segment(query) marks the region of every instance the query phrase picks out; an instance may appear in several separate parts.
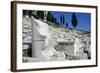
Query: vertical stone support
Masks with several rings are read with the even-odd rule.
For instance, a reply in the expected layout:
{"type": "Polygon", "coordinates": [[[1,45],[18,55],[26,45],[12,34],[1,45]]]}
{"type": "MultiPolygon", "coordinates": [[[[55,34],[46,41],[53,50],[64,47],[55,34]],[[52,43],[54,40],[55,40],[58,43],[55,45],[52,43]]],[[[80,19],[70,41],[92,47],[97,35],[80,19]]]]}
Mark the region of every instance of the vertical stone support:
{"type": "Polygon", "coordinates": [[[43,46],[44,42],[42,38],[41,37],[41,36],[38,31],[38,27],[39,23],[38,25],[32,17],[32,23],[31,21],[32,25],[32,57],[39,58],[39,59],[43,59],[43,56],[41,50],[43,46]]]}

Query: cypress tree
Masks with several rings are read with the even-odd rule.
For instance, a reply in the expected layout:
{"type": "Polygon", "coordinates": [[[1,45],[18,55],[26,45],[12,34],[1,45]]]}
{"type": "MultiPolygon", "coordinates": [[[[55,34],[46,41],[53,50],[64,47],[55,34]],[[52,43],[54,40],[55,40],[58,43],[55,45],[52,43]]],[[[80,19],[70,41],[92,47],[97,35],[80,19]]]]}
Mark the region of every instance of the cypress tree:
{"type": "Polygon", "coordinates": [[[75,13],[72,13],[72,20],[71,21],[74,28],[78,25],[78,21],[75,13]]]}

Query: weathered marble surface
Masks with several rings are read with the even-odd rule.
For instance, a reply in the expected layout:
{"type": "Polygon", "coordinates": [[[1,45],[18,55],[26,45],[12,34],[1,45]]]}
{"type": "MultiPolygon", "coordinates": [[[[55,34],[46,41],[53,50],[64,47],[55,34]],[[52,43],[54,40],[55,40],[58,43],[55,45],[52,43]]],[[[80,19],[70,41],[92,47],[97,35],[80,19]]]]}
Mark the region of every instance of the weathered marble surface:
{"type": "MultiPolygon", "coordinates": [[[[68,28],[58,27],[51,26],[44,22],[40,20],[36,19],[33,17],[31,17],[31,18],[27,16],[23,18],[23,43],[28,43],[28,42],[32,43],[32,58],[38,58],[42,60],[43,58],[45,61],[60,60],[67,60],[84,59],[88,59],[88,56],[91,56],[91,50],[90,45],[92,45],[88,42],[92,42],[89,40],[91,40],[91,36],[89,32],[73,29],[68,28]],[[85,52],[83,51],[86,50],[85,52]],[[89,52],[88,54],[86,53],[89,52]]],[[[27,49],[28,47],[27,45],[26,48],[23,44],[23,50],[24,48],[27,49]]]]}

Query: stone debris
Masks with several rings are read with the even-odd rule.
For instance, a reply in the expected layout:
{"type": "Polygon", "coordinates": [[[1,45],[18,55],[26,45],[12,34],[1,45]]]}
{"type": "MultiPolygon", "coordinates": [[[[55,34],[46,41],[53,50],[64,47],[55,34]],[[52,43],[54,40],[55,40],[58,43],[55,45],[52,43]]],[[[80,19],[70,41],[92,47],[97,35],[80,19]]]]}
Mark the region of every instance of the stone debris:
{"type": "MultiPolygon", "coordinates": [[[[56,61],[73,60],[90,59],[91,59],[91,47],[90,49],[91,43],[91,37],[90,32],[74,29],[62,27],[55,27],[50,25],[50,24],[48,25],[47,23],[40,20],[34,19],[36,18],[31,18],[27,16],[25,17],[23,17],[23,50],[25,49],[29,49],[29,46],[32,50],[33,49],[31,45],[31,47],[27,44],[24,43],[31,43],[35,41],[33,40],[40,40],[45,43],[42,43],[42,45],[39,45],[39,42],[38,42],[34,45],[41,46],[37,48],[41,48],[40,49],[39,51],[41,52],[42,57],[43,58],[39,59],[32,57],[26,58],[24,55],[23,60],[23,62],[34,62],[35,60],[38,61],[56,61]],[[38,31],[33,31],[34,33],[38,34],[37,33],[41,35],[42,39],[38,39],[39,35],[38,37],[34,34],[32,34],[32,29],[33,30],[36,29],[38,31]],[[33,29],[32,28],[35,23],[37,25],[33,27],[35,28],[33,29]],[[45,49],[41,49],[42,47],[43,48],[46,43],[45,49]],[[48,38],[46,41],[45,38],[48,38]],[[32,37],[35,36],[36,38],[32,37]]],[[[36,54],[38,52],[37,50],[36,54]]]]}

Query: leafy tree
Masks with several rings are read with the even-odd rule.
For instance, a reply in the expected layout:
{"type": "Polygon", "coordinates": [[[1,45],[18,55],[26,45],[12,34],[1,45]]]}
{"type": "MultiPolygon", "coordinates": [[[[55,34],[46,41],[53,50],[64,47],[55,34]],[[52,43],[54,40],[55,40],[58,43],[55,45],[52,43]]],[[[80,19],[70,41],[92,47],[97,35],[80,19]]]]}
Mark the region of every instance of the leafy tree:
{"type": "Polygon", "coordinates": [[[25,10],[23,10],[23,16],[25,16],[27,11],[25,10]]]}
{"type": "Polygon", "coordinates": [[[38,16],[36,11],[35,10],[32,12],[32,16],[36,19],[39,19],[39,16],[38,16]]]}
{"type": "Polygon", "coordinates": [[[52,21],[52,15],[50,11],[49,11],[47,15],[47,21],[52,21]]]}
{"type": "Polygon", "coordinates": [[[34,11],[30,10],[23,10],[23,16],[28,15],[29,15],[30,18],[32,16],[32,12],[34,11]]]}
{"type": "Polygon", "coordinates": [[[68,27],[68,23],[66,21],[66,27],[68,27]]]}
{"type": "Polygon", "coordinates": [[[65,19],[64,15],[61,15],[60,18],[61,26],[64,25],[65,25],[65,19]]]}
{"type": "Polygon", "coordinates": [[[63,23],[62,22],[63,19],[61,15],[60,17],[61,27],[63,23]]]}
{"type": "Polygon", "coordinates": [[[29,9],[28,14],[30,18],[32,16],[32,12],[34,11],[30,10],[29,9]]]}
{"type": "Polygon", "coordinates": [[[23,10],[23,16],[28,15],[29,15],[29,10],[23,10]]]}
{"type": "Polygon", "coordinates": [[[52,22],[56,24],[57,24],[57,20],[53,15],[52,20],[52,22]]]}
{"type": "Polygon", "coordinates": [[[60,25],[58,21],[57,23],[58,27],[60,25]]]}
{"type": "Polygon", "coordinates": [[[47,15],[47,21],[49,21],[55,24],[57,24],[57,19],[53,16],[51,12],[49,11],[47,15]]]}
{"type": "Polygon", "coordinates": [[[44,11],[37,11],[37,15],[40,16],[38,17],[44,20],[44,11]]]}
{"type": "Polygon", "coordinates": [[[63,26],[65,23],[65,18],[63,14],[62,16],[62,20],[63,26]]]}
{"type": "Polygon", "coordinates": [[[78,25],[78,21],[76,16],[75,13],[72,13],[72,20],[71,21],[74,28],[78,25]]]}

